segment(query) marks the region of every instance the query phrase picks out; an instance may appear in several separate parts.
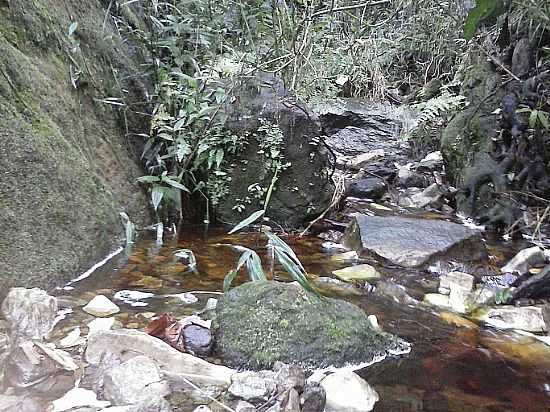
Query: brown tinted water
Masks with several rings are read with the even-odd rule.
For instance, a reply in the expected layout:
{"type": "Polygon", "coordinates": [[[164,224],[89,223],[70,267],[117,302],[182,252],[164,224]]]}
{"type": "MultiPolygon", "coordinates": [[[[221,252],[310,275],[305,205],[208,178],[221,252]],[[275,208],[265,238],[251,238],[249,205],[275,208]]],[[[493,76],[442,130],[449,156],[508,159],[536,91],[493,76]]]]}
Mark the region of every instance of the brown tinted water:
{"type": "MultiPolygon", "coordinates": [[[[374,411],[550,411],[550,347],[527,337],[477,326],[452,314],[441,314],[436,310],[419,305],[410,306],[362,289],[341,289],[329,293],[349,300],[363,308],[367,314],[375,314],[382,328],[412,342],[412,353],[373,365],[358,372],[377,390],[381,398],[374,411]]],[[[114,316],[126,327],[141,329],[152,315],[168,312],[180,317],[201,310],[209,297],[218,298],[225,274],[236,265],[240,253],[223,244],[242,245],[256,250],[260,255],[266,269],[270,266],[265,251],[265,242],[254,233],[229,236],[222,229],[184,228],[177,239],[167,240],[160,246],[153,240],[139,240],[127,254],[123,252],[89,277],[74,284],[73,290],[59,290],[55,293],[76,307],[56,328],[57,337],[61,337],[77,325],[84,325],[94,318],[81,311],[80,306],[97,294],[103,294],[112,299],[117,290],[130,290],[154,293],[155,297],[141,300],[148,306],[135,307],[117,300],[122,312],[114,316]],[[182,248],[191,249],[197,258],[197,271],[192,271],[173,253],[182,248]],[[190,305],[167,295],[193,291],[200,301],[190,305]]],[[[314,238],[286,237],[287,241],[294,249],[309,273],[319,276],[331,276],[331,271],[351,264],[331,260],[330,253],[323,249],[321,240],[314,238]]],[[[379,262],[369,262],[374,264],[384,277],[404,285],[411,296],[418,298],[437,287],[437,276],[426,271],[404,270],[379,262]]],[[[491,244],[491,254],[497,255],[497,260],[508,258],[514,250],[491,244]]],[[[285,275],[275,266],[275,277],[284,281],[285,275]]],[[[235,283],[246,281],[242,274],[235,283]]],[[[490,268],[476,269],[490,272],[490,268]]]]}

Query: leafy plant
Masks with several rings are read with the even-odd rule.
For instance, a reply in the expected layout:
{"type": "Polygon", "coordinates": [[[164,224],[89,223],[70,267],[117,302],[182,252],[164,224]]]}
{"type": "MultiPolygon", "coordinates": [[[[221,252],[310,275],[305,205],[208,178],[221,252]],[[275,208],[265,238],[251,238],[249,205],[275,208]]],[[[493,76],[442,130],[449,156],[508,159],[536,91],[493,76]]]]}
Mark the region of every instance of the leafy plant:
{"type": "Polygon", "coordinates": [[[497,17],[504,13],[507,9],[506,4],[507,2],[503,0],[476,0],[476,4],[474,8],[471,9],[467,17],[464,27],[464,38],[467,40],[471,40],[475,34],[480,24],[487,19],[497,17]]]}

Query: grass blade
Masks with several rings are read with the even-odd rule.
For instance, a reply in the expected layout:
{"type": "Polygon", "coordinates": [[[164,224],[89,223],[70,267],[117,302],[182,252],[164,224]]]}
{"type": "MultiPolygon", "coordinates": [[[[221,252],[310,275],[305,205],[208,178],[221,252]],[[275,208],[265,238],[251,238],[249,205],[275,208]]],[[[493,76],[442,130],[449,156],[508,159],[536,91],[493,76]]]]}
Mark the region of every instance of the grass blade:
{"type": "Polygon", "coordinates": [[[229,233],[229,234],[233,234],[247,226],[248,226],[256,221],[262,216],[264,215],[265,211],[266,210],[261,210],[253,213],[248,217],[237,224],[229,233]]]}

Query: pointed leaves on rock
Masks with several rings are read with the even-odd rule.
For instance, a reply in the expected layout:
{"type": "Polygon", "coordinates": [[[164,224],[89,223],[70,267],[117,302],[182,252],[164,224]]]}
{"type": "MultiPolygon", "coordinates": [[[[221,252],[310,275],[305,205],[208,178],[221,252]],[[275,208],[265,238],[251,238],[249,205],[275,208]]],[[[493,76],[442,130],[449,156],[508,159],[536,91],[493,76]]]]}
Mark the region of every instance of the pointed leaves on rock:
{"type": "Polygon", "coordinates": [[[234,269],[227,273],[227,274],[224,279],[223,284],[223,292],[226,293],[228,292],[230,288],[232,283],[236,276],[237,276],[238,272],[238,271],[234,269]]]}
{"type": "Polygon", "coordinates": [[[246,227],[255,222],[261,217],[265,214],[265,210],[261,210],[253,213],[248,217],[237,224],[229,233],[230,234],[236,233],[238,231],[246,227]]]}

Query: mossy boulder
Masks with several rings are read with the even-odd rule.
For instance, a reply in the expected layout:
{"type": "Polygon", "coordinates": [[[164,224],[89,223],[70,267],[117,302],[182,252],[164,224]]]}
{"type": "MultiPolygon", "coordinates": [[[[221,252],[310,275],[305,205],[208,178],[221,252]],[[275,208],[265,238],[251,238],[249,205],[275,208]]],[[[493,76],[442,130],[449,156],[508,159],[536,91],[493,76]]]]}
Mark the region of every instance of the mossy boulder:
{"type": "MultiPolygon", "coordinates": [[[[146,195],[135,181],[141,174],[139,139],[133,142],[133,136],[148,131],[148,116],[144,114],[148,83],[142,67],[143,58],[121,38],[106,9],[109,3],[104,1],[8,0],[0,3],[0,171],[0,298],[12,286],[20,285],[50,288],[86,269],[120,244],[123,231],[118,212],[125,211],[135,223],[144,224],[150,220],[146,195]],[[128,105],[122,109],[104,102],[106,98],[119,98],[128,105]]],[[[113,6],[111,12],[126,10],[113,6]]]]}
{"type": "Polygon", "coordinates": [[[218,303],[214,325],[218,353],[229,366],[257,369],[270,368],[275,361],[300,365],[310,369],[370,362],[389,353],[403,353],[408,351],[409,345],[402,340],[392,335],[373,328],[366,315],[360,308],[344,301],[328,298],[320,299],[305,292],[302,288],[294,284],[265,281],[246,283],[229,291],[218,303]]]}

